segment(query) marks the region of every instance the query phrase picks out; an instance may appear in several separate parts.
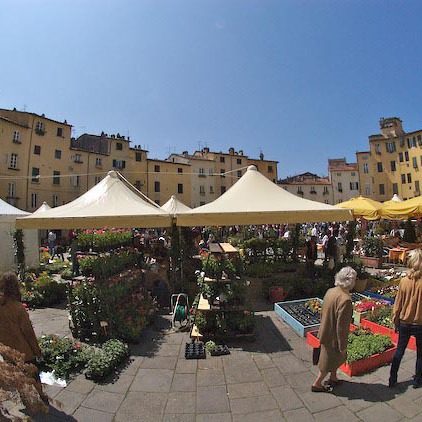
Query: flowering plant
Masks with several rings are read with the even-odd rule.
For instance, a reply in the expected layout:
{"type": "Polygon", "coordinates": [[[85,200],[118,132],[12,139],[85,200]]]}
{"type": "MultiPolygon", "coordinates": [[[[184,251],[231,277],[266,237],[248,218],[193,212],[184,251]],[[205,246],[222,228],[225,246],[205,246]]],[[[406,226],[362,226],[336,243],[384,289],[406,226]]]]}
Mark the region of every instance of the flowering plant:
{"type": "Polygon", "coordinates": [[[366,299],[362,299],[364,300],[354,303],[354,307],[357,312],[362,312],[371,311],[377,308],[390,305],[389,302],[382,300],[366,299]]]}

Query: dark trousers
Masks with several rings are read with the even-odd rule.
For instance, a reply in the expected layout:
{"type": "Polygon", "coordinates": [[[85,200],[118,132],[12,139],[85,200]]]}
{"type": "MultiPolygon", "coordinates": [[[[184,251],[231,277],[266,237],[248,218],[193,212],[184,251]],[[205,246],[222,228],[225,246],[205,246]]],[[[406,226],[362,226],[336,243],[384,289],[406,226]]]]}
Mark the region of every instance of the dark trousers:
{"type": "Polygon", "coordinates": [[[400,323],[399,328],[399,337],[396,351],[392,361],[390,375],[390,379],[396,381],[399,368],[402,359],[409,341],[411,335],[415,336],[416,340],[417,350],[417,354],[414,383],[422,383],[422,325],[416,325],[404,324],[400,323]]]}

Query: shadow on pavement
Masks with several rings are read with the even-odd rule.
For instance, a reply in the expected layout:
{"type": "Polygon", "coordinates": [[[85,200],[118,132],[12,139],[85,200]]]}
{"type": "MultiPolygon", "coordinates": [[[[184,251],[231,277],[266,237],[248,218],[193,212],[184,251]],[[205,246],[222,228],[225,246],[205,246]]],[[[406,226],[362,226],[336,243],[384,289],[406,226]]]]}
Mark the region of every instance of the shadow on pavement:
{"type": "Polygon", "coordinates": [[[50,405],[49,406],[49,412],[46,414],[42,413],[36,414],[28,414],[32,421],[37,422],[45,422],[74,421],[78,421],[74,417],[70,416],[63,412],[50,405]]]}
{"type": "Polygon", "coordinates": [[[386,384],[343,381],[345,382],[334,389],[333,394],[338,397],[343,397],[349,400],[363,400],[367,402],[373,402],[388,401],[395,398],[397,394],[403,393],[411,385],[410,381],[399,383],[396,388],[389,388],[386,384]]]}

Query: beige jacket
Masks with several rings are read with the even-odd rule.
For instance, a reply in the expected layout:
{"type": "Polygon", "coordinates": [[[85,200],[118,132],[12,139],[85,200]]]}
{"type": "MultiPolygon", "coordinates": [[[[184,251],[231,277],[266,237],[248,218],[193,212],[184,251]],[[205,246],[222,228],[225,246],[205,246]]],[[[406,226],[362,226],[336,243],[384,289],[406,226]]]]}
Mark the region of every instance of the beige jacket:
{"type": "Polygon", "coordinates": [[[350,294],[345,290],[338,286],[328,290],[324,296],[321,323],[318,335],[320,340],[320,343],[326,346],[339,351],[343,353],[347,351],[347,343],[349,331],[353,310],[350,294]]]}
{"type": "Polygon", "coordinates": [[[41,356],[41,350],[39,346],[30,320],[27,312],[21,302],[9,300],[0,305],[0,342],[12,348],[17,350],[25,355],[25,361],[31,361],[36,357],[41,356]]]}
{"type": "Polygon", "coordinates": [[[395,327],[398,328],[399,322],[401,321],[406,324],[422,325],[422,279],[414,280],[404,276],[400,282],[393,309],[393,315],[395,327]]]}

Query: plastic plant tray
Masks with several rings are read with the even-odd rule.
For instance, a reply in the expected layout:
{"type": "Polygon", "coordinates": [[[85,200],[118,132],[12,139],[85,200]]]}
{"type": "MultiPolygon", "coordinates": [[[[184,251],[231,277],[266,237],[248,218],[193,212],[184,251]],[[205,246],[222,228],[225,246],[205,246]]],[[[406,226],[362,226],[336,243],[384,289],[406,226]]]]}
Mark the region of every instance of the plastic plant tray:
{"type": "MultiPolygon", "coordinates": [[[[376,354],[364,359],[359,360],[351,363],[346,362],[338,368],[345,373],[350,376],[362,375],[363,374],[371,371],[383,365],[391,363],[395,352],[397,349],[396,345],[380,354],[376,354]]],[[[307,332],[307,343],[314,347],[319,347],[319,341],[317,337],[318,331],[312,332],[307,332]]]]}
{"type": "Polygon", "coordinates": [[[365,294],[358,293],[356,292],[352,292],[351,295],[351,299],[353,303],[356,302],[360,301],[367,298],[366,291],[365,294]]]}
{"type": "Polygon", "coordinates": [[[319,328],[321,322],[320,315],[312,312],[304,307],[304,305],[308,300],[317,299],[322,305],[322,300],[314,297],[314,298],[274,303],[274,309],[277,315],[284,321],[297,333],[304,338],[307,332],[315,330],[319,328]]]}
{"type": "Polygon", "coordinates": [[[365,293],[366,296],[377,299],[380,299],[388,302],[392,305],[394,304],[395,300],[395,298],[388,297],[380,295],[381,294],[374,293],[367,291],[365,293]]]}
{"type": "Polygon", "coordinates": [[[205,349],[203,342],[198,342],[200,343],[186,343],[185,350],[185,358],[188,359],[204,359],[206,358],[206,354],[205,349]]]}

